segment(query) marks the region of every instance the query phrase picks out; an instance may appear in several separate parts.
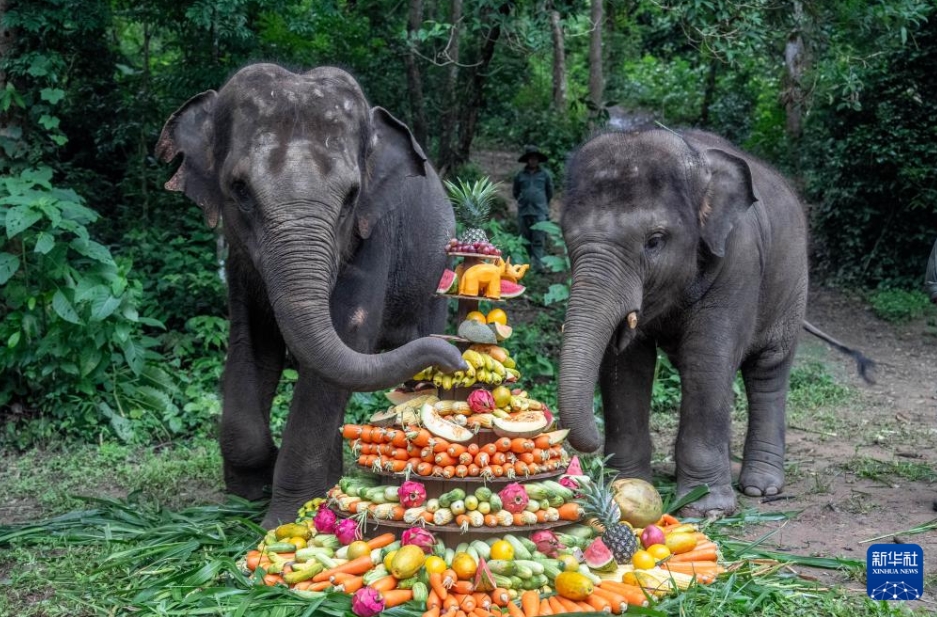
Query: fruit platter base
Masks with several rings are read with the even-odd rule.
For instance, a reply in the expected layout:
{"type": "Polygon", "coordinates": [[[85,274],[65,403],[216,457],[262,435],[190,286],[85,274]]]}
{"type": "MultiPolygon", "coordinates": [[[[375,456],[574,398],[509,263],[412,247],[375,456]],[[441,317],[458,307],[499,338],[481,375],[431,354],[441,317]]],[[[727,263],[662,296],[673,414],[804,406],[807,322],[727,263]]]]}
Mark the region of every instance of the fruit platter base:
{"type": "MultiPolygon", "coordinates": [[[[449,479],[430,476],[426,477],[411,474],[411,479],[417,480],[427,486],[428,492],[435,488],[435,484],[439,484],[442,488],[441,492],[455,488],[462,488],[467,490],[467,486],[462,486],[461,483],[470,484],[504,484],[514,482],[524,483],[544,479],[554,478],[564,474],[566,470],[558,470],[549,472],[513,478],[501,477],[488,478],[476,477],[453,478],[449,479]]],[[[387,477],[391,477],[401,480],[405,479],[403,474],[383,471],[378,472],[358,466],[358,469],[369,474],[387,477]]]]}

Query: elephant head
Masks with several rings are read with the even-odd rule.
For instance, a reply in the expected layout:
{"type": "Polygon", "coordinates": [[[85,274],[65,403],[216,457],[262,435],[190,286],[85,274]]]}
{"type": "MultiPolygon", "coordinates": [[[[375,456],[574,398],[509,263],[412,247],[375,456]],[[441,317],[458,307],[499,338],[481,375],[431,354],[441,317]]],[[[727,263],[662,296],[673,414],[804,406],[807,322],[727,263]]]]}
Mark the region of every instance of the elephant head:
{"type": "Polygon", "coordinates": [[[596,451],[602,444],[593,416],[593,397],[603,353],[623,353],[641,329],[640,324],[650,324],[693,296],[694,289],[706,283],[699,264],[716,262],[725,255],[730,233],[743,214],[756,201],[750,169],[745,161],[719,148],[694,148],[677,134],[663,129],[639,133],[610,133],[597,136],[582,146],[569,160],[562,226],[571,261],[572,280],[562,343],[558,405],[572,445],[582,451],[596,451]]]}
{"type": "Polygon", "coordinates": [[[261,280],[286,343],[301,365],[310,367],[331,383],[354,390],[374,390],[398,384],[433,363],[451,370],[464,367],[457,348],[441,340],[420,338],[386,354],[360,354],[346,345],[337,334],[330,313],[330,298],[342,261],[358,242],[365,242],[389,207],[407,207],[370,193],[369,186],[378,182],[370,173],[381,156],[381,168],[409,176],[425,176],[426,157],[405,126],[380,107],[370,108],[356,80],[340,69],[324,67],[298,75],[272,64],[255,64],[238,71],[219,92],[207,91],[192,98],[168,119],[155,149],[159,158],[168,163],[181,153],[184,161],[165,188],[182,192],[201,207],[210,226],[215,226],[222,217],[228,241],[246,254],[261,280]]]}

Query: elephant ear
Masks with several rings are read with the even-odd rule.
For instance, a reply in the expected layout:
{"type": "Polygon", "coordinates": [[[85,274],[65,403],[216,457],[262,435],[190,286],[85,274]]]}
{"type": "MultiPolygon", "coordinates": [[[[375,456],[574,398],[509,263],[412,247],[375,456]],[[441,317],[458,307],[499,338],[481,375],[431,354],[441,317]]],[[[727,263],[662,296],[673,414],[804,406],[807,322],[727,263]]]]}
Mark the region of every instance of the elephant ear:
{"type": "Polygon", "coordinates": [[[729,235],[740,218],[757,200],[754,189],[750,167],[743,159],[718,149],[708,149],[702,155],[708,178],[699,213],[702,239],[711,253],[720,257],[724,256],[726,243],[729,235]]]}
{"type": "Polygon", "coordinates": [[[427,173],[427,157],[408,127],[384,108],[378,106],[372,108],[370,113],[372,134],[369,146],[367,187],[356,209],[356,219],[358,234],[365,239],[370,236],[381,216],[404,201],[406,194],[401,183],[408,177],[425,177],[427,173]]]}
{"type": "Polygon", "coordinates": [[[183,155],[183,162],[169,181],[164,185],[167,190],[183,192],[203,210],[208,225],[213,228],[217,226],[220,210],[214,185],[213,126],[213,109],[218,95],[214,90],[209,90],[191,98],[170,116],[163,128],[155,149],[156,157],[165,162],[170,162],[179,154],[183,155]]]}

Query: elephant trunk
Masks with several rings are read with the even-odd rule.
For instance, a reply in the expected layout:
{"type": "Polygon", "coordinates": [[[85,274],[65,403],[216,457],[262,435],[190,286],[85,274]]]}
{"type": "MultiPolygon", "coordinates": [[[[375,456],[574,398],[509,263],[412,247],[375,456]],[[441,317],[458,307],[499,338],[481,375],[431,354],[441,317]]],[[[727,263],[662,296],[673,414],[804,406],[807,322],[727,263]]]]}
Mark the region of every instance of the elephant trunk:
{"type": "MultiPolygon", "coordinates": [[[[330,309],[331,292],[337,275],[336,243],[332,226],[322,222],[315,224],[293,220],[276,240],[268,243],[272,248],[265,260],[264,275],[268,293],[278,324],[291,352],[302,366],[310,367],[325,380],[343,388],[355,391],[375,391],[400,384],[432,364],[449,371],[465,368],[457,347],[442,340],[426,337],[417,339],[389,352],[378,354],[359,353],[339,337],[330,309]]],[[[367,315],[363,306],[340,318],[353,320],[352,327],[364,327],[365,321],[380,317],[367,315]]]]}
{"type": "Polygon", "coordinates": [[[602,359],[614,334],[623,321],[627,319],[627,327],[622,327],[615,351],[620,352],[633,340],[642,298],[641,280],[634,274],[609,266],[609,259],[583,258],[574,267],[561,351],[558,403],[563,425],[571,430],[567,439],[573,447],[582,452],[596,452],[604,443],[597,428],[593,413],[593,399],[602,359]]]}

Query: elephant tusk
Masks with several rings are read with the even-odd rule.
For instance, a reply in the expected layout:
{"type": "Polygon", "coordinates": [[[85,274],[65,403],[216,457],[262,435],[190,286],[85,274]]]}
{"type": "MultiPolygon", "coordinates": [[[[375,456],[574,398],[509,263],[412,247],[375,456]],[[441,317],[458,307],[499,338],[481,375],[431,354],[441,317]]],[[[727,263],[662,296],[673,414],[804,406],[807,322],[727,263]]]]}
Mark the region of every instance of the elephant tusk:
{"type": "Polygon", "coordinates": [[[636,312],[632,311],[626,316],[628,327],[631,329],[636,329],[638,322],[638,317],[636,312]]]}

